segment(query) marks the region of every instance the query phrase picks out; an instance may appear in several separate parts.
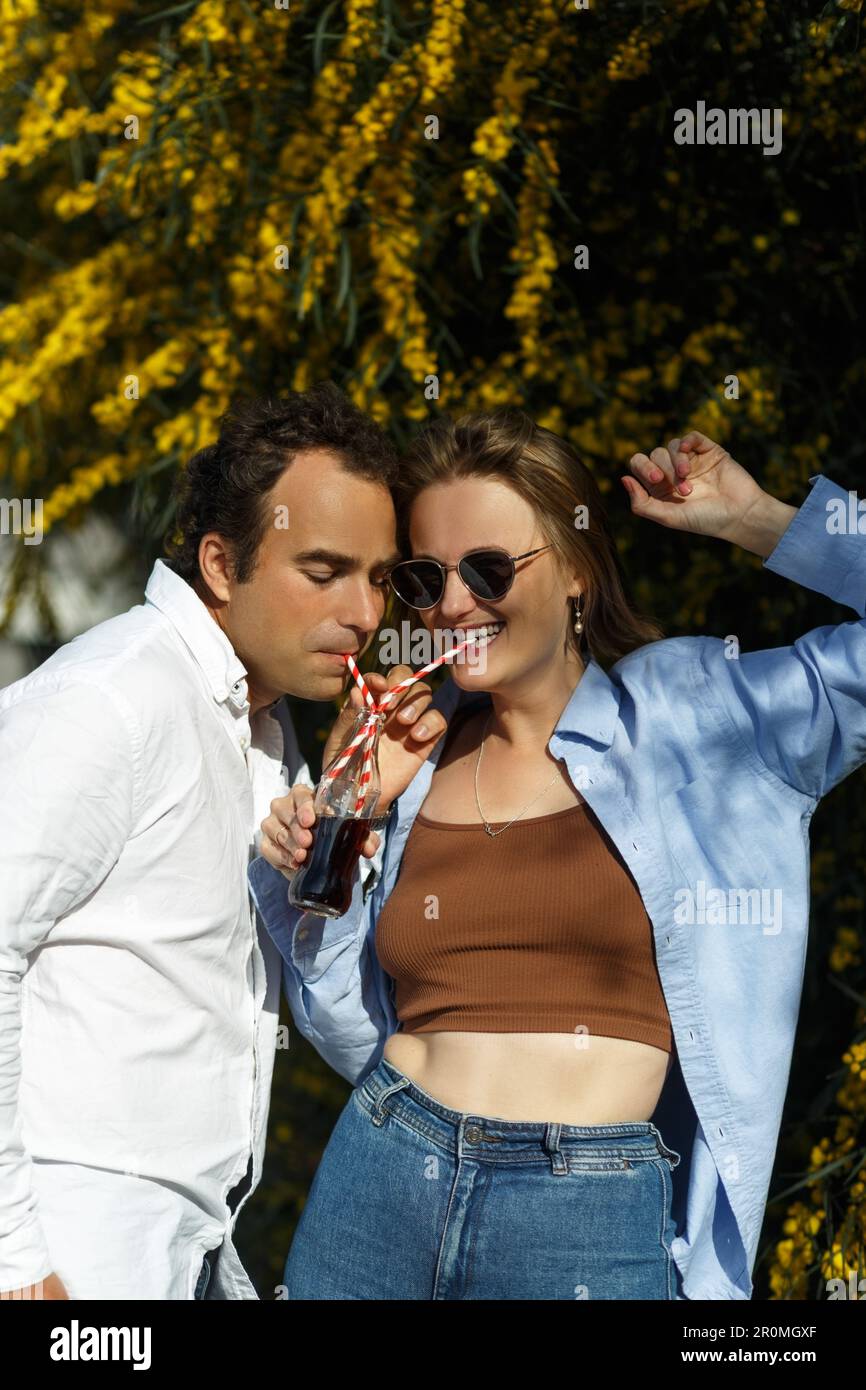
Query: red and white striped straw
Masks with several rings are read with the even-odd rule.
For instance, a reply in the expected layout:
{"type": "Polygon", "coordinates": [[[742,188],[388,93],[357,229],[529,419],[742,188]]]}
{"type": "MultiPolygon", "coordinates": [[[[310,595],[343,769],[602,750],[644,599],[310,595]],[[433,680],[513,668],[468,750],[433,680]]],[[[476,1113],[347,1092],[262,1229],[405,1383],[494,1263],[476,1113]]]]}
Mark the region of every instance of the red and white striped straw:
{"type": "Polygon", "coordinates": [[[368,709],[368,717],[359,731],[343,751],[337,760],[326,772],[327,779],[333,779],[346,765],[354,752],[361,744],[365,744],[362,760],[362,770],[359,782],[359,794],[355,804],[354,815],[359,815],[363,807],[369,782],[372,775],[372,750],[377,731],[381,723],[379,716],[386,712],[397,696],[417,681],[468,646],[473,644],[476,639],[468,639],[441,655],[414,674],[386,692],[378,704],[374,698],[351,654],[343,654],[348,666],[361,691],[368,709]]]}

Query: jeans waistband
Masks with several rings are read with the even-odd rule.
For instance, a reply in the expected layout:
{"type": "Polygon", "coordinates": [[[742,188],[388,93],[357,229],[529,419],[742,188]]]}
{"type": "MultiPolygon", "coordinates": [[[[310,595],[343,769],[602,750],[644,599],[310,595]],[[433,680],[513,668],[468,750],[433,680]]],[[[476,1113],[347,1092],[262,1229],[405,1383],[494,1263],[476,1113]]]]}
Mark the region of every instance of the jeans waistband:
{"type": "Polygon", "coordinates": [[[676,1168],[681,1156],[666,1146],[658,1129],[649,1120],[588,1126],[569,1125],[553,1122],[511,1122],[500,1118],[456,1111],[440,1103],[404,1073],[382,1058],[358,1089],[366,1096],[372,1110],[374,1123],[382,1124],[389,1114],[401,1118],[431,1139],[456,1152],[476,1152],[485,1156],[500,1157],[528,1147],[539,1146],[547,1152],[564,1147],[576,1152],[641,1159],[663,1156],[676,1168]]]}

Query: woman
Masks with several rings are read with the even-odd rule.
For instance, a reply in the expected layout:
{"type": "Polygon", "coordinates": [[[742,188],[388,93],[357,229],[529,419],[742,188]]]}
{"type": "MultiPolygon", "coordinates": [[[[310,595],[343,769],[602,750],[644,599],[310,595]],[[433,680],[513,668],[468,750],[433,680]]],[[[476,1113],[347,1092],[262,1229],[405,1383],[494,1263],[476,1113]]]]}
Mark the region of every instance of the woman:
{"type": "MultiPolygon", "coordinates": [[[[749,1107],[760,1102],[777,1134],[792,1039],[807,917],[800,883],[786,882],[787,936],[762,918],[751,931],[674,930],[676,898],[704,871],[750,889],[785,872],[772,848],[807,826],[817,797],[866,758],[863,624],[818,630],[834,639],[726,661],[718,638],[668,640],[627,606],[598,490],[567,444],[517,412],[436,423],[421,434],[406,460],[394,502],[413,558],[393,567],[391,584],[430,630],[481,629],[473,660],[455,664],[435,703],[457,714],[424,769],[392,752],[382,777],[389,829],[382,880],[337,922],[305,916],[286,951],[286,985],[296,1022],[327,1059],[368,1054],[368,1063],[336,1066],[357,1083],[325,1150],[286,1263],[289,1298],[656,1299],[747,1296],[772,1156],[749,1107]],[[742,1042],[763,1003],[763,1073],[757,1097],[742,1042]],[[687,1186],[673,1209],[674,1172],[688,1149],[687,1186]],[[677,1071],[663,1138],[661,1095],[677,1071]],[[737,819],[752,794],[760,801],[752,822],[737,819]]],[[[698,434],[632,459],[632,510],[666,525],[726,539],[764,557],[785,560],[780,542],[798,511],[768,496],[723,449],[698,434]]],[[[292,855],[280,851],[280,817],[263,823],[263,854],[289,876],[312,844],[309,806],[285,817],[292,855]]],[[[864,542],[854,535],[836,550],[840,578],[858,564],[860,612],[866,587],[864,542]]],[[[806,549],[817,544],[816,503],[806,549]]]]}

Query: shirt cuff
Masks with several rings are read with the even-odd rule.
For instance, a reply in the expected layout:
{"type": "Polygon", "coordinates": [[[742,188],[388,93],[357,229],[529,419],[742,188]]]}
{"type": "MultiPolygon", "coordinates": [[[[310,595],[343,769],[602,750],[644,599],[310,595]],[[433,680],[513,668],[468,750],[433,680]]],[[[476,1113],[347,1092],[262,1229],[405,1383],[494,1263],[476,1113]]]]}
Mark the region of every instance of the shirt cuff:
{"type": "Polygon", "coordinates": [[[772,551],[763,561],[764,567],[853,609],[862,615],[866,601],[863,534],[858,532],[856,494],[850,498],[848,492],[825,475],[820,474],[809,477],[811,489],[772,551]],[[851,514],[855,519],[853,528],[850,523],[851,514]]]}
{"type": "Polygon", "coordinates": [[[19,1227],[10,1235],[4,1235],[0,1243],[0,1296],[37,1284],[54,1272],[54,1266],[45,1241],[41,1225],[37,1218],[19,1227]]]}
{"type": "Polygon", "coordinates": [[[312,950],[317,953],[355,934],[362,901],[359,872],[356,868],[351,907],[339,918],[324,917],[293,906],[288,899],[289,881],[262,857],[258,857],[249,865],[248,876],[251,893],[263,923],[284,960],[300,969],[312,950]],[[305,946],[297,950],[295,943],[298,935],[305,946]],[[303,919],[304,925],[300,935],[298,929],[303,919]]]}

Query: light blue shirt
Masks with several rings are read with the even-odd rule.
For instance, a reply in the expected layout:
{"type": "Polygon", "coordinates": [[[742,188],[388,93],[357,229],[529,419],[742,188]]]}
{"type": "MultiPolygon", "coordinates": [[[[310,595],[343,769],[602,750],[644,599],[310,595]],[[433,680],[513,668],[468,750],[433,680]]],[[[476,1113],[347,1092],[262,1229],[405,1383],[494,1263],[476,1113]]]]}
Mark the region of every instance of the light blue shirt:
{"type": "MultiPolygon", "coordinates": [[[[856,499],[823,475],[812,476],[810,492],[763,566],[856,611],[860,620],[818,627],[786,646],[739,654],[732,639],[696,635],[650,643],[620,659],[608,673],[590,659],[546,746],[560,760],[629,866],[652,924],[658,969],[676,1043],[676,1056],[652,1119],[683,1160],[672,1172],[677,1233],[671,1246],[687,1299],[748,1300],[786,1093],[802,986],[809,917],[809,824],[819,799],[866,761],[866,517],[851,525],[856,499]],[[840,529],[833,519],[834,508],[849,520],[840,529]]],[[[249,868],[252,892],[266,926],[284,959],[284,984],[296,1026],[336,1071],[356,1085],[379,1063],[387,1037],[397,1029],[393,983],[378,964],[374,947],[375,924],[397,877],[406,840],[427,794],[445,736],[391,809],[381,874],[364,888],[357,874],[351,909],[340,919],[326,919],[288,907],[286,879],[259,857],[249,868]]],[[[449,676],[433,700],[447,719],[468,701],[489,704],[489,694],[461,691],[449,676]]],[[[538,884],[539,911],[544,912],[544,887],[538,884]]]]}

